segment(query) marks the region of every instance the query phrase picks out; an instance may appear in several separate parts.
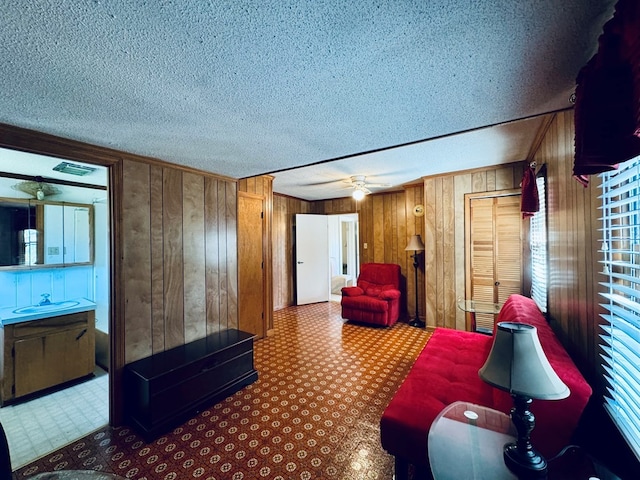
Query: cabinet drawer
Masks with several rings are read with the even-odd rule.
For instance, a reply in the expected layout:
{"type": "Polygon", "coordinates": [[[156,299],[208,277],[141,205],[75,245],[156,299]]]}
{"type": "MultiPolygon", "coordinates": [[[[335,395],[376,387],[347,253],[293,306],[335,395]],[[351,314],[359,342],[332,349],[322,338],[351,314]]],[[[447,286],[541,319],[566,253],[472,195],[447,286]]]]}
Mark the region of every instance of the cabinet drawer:
{"type": "Polygon", "coordinates": [[[65,315],[43,319],[29,321],[12,325],[13,338],[18,339],[35,336],[42,336],[51,333],[56,333],[62,330],[81,328],[89,323],[89,317],[88,312],[81,312],[73,314],[65,315]]]}

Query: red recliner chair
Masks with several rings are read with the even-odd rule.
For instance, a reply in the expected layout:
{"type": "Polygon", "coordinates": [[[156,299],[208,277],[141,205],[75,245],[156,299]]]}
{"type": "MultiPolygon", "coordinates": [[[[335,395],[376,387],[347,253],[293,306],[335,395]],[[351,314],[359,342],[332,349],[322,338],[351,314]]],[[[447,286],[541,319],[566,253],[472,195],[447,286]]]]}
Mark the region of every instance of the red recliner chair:
{"type": "Polygon", "coordinates": [[[401,268],[398,264],[365,263],[360,266],[360,274],[357,280],[357,286],[343,287],[341,304],[342,310],[342,318],[354,321],[368,323],[383,326],[390,326],[396,323],[400,314],[400,298],[401,268]]]}

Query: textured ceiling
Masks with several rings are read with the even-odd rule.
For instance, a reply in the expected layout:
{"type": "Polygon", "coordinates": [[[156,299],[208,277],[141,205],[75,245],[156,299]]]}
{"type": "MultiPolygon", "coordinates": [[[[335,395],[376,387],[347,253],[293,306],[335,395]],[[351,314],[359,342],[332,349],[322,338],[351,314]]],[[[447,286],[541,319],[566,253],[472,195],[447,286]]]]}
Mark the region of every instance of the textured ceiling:
{"type": "MultiPolygon", "coordinates": [[[[513,142],[502,135],[514,132],[515,126],[480,130],[491,137],[460,140],[461,146],[449,140],[449,135],[566,108],[579,70],[594,53],[602,25],[612,15],[614,0],[372,1],[303,0],[271,2],[257,1],[144,1],[33,0],[1,3],[0,122],[11,124],[186,165],[237,179],[355,155],[347,169],[344,162],[324,163],[306,172],[305,177],[359,173],[393,185],[434,173],[424,165],[467,169],[501,150],[513,153],[513,142]],[[383,181],[383,168],[369,172],[367,166],[387,161],[389,172],[412,171],[383,181]],[[422,141],[445,136],[432,147],[422,141]],[[399,156],[389,156],[389,147],[412,144],[392,150],[399,156]],[[487,154],[472,145],[490,145],[487,154]],[[383,149],[385,154],[357,155],[383,149]],[[459,157],[444,155],[453,148],[459,157]]],[[[526,154],[531,144],[530,121],[516,137],[529,143],[518,148],[526,154]]],[[[275,190],[293,195],[294,189],[286,190],[287,174],[276,174],[275,190]]],[[[308,195],[303,190],[294,195],[310,199],[344,195],[324,190],[308,195]]],[[[494,165],[507,160],[492,156],[494,165]]]]}

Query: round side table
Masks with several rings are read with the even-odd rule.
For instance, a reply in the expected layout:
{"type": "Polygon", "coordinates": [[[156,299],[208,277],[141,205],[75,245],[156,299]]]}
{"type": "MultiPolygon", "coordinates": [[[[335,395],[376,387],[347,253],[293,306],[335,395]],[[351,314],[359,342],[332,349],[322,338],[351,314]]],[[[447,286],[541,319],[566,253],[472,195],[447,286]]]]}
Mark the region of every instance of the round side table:
{"type": "Polygon", "coordinates": [[[92,470],[61,470],[59,471],[45,472],[34,475],[36,476],[29,477],[29,480],[127,480],[122,477],[112,473],[103,472],[92,470]]]}
{"type": "Polygon", "coordinates": [[[466,402],[456,402],[444,408],[432,424],[428,436],[428,457],[434,480],[457,480],[461,479],[488,480],[517,480],[517,478],[506,466],[503,459],[503,444],[515,441],[516,432],[508,415],[492,409],[466,402]]]}

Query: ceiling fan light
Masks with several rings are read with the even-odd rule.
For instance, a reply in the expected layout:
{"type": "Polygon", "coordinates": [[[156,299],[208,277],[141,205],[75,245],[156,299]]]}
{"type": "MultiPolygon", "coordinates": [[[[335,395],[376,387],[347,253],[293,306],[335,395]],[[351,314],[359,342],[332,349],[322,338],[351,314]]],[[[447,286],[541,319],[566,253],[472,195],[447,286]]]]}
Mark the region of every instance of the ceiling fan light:
{"type": "Polygon", "coordinates": [[[354,200],[358,201],[362,200],[365,196],[365,192],[362,190],[358,188],[357,188],[353,191],[352,196],[354,199],[354,200]]]}

